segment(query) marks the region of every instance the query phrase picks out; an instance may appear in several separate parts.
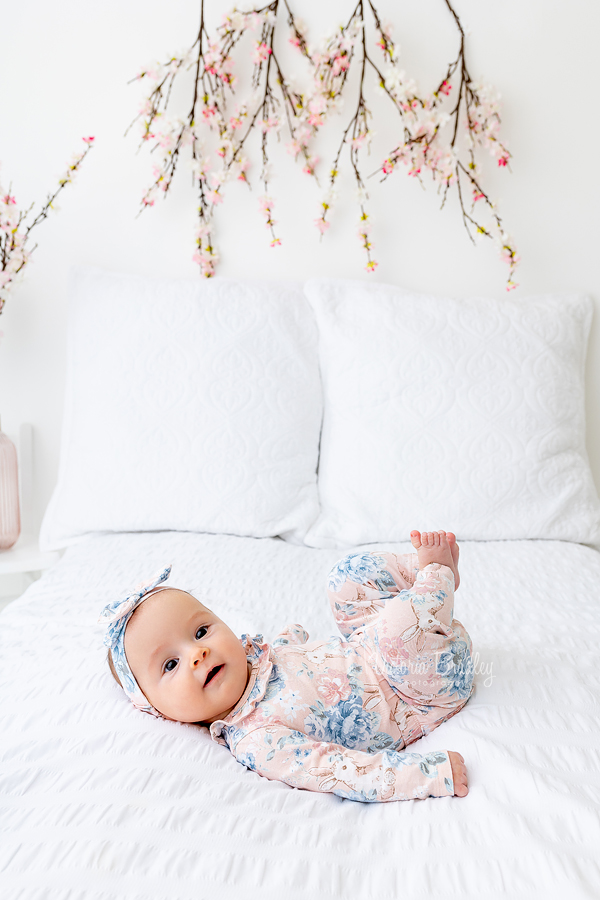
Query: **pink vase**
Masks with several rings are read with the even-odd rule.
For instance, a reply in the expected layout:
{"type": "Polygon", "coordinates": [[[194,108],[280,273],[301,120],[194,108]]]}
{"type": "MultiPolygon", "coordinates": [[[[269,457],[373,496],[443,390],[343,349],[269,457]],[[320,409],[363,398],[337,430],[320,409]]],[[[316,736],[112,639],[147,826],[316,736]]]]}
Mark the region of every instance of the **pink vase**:
{"type": "Polygon", "coordinates": [[[20,535],[20,521],[17,456],[15,447],[11,440],[0,430],[0,550],[7,549],[14,545],[20,535]]]}

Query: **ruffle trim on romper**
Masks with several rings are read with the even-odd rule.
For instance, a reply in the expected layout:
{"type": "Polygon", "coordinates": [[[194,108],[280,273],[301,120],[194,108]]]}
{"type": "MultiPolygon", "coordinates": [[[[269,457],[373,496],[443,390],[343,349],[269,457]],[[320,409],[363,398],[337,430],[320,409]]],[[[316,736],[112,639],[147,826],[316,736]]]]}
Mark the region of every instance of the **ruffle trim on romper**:
{"type": "Polygon", "coordinates": [[[240,639],[246,653],[247,658],[252,664],[248,685],[238,704],[230,714],[221,720],[217,720],[210,725],[210,734],[215,741],[231,749],[230,744],[223,735],[223,732],[231,730],[234,735],[236,722],[250,714],[257,704],[265,695],[273,665],[273,661],[271,657],[271,647],[264,640],[262,634],[251,636],[243,634],[240,639]]]}

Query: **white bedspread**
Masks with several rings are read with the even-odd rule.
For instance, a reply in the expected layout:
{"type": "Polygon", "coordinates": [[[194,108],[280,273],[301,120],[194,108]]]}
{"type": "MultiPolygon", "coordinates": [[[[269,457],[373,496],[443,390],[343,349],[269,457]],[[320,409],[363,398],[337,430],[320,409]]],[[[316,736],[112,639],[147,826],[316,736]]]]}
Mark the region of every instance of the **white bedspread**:
{"type": "Polygon", "coordinates": [[[0,790],[1,794],[0,893],[2,900],[178,900],[261,898],[265,900],[371,900],[454,900],[460,898],[596,898],[600,896],[599,627],[600,553],[580,545],[546,541],[470,543],[462,546],[462,580],[454,612],[470,631],[476,652],[476,693],[462,712],[413,747],[462,752],[470,774],[469,797],[380,804],[363,804],[290,788],[246,770],[200,728],[155,720],[134,710],[109,675],[96,618],[103,605],[171,561],[173,584],[201,594],[235,630],[274,636],[287,623],[303,623],[313,638],[335,632],[323,585],[340,551],[314,550],[277,541],[193,534],[156,533],[99,537],[69,549],[61,562],[0,615],[0,790]]]}

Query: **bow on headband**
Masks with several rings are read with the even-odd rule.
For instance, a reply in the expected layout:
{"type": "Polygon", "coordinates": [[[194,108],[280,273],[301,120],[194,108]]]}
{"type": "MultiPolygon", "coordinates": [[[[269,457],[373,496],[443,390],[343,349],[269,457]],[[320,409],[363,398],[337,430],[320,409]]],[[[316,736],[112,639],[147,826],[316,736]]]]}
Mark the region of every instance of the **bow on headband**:
{"type": "MultiPolygon", "coordinates": [[[[125,630],[131,616],[137,607],[152,593],[157,593],[157,587],[167,580],[171,571],[170,565],[150,581],[142,584],[136,591],[128,595],[125,599],[114,601],[104,608],[98,620],[98,624],[107,626],[104,643],[108,648],[117,674],[125,692],[135,707],[156,717],[162,718],[162,714],[157,711],[149,702],[141,690],[130,668],[125,654],[124,641],[125,630]]],[[[158,590],[169,589],[165,587],[158,590]]]]}

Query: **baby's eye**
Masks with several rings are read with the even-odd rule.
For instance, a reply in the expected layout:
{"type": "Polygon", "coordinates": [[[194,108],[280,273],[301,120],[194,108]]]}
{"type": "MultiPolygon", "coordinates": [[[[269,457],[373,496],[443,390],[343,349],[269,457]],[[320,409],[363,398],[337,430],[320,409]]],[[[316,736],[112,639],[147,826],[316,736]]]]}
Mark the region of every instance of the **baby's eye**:
{"type": "Polygon", "coordinates": [[[174,670],[177,665],[178,661],[177,659],[169,659],[165,664],[164,669],[166,672],[170,672],[174,670]]]}
{"type": "Polygon", "coordinates": [[[208,627],[206,626],[201,626],[197,631],[195,636],[197,640],[201,639],[205,636],[208,631],[208,627]]]}

